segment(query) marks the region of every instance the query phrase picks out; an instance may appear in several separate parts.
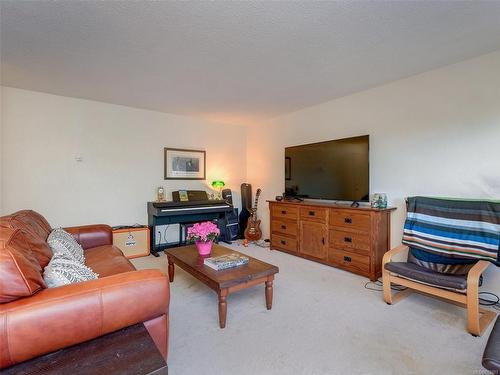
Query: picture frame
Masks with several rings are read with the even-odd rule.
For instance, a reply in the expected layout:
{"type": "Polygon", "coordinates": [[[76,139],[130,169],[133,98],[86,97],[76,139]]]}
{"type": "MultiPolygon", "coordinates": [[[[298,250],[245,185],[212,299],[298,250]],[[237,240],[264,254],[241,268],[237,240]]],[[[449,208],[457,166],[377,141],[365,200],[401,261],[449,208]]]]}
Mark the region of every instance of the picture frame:
{"type": "Polygon", "coordinates": [[[196,150],[172,148],[164,148],[164,180],[206,180],[206,151],[202,150],[196,150]]]}
{"type": "Polygon", "coordinates": [[[287,180],[291,180],[291,157],[285,157],[285,179],[287,180]]]}

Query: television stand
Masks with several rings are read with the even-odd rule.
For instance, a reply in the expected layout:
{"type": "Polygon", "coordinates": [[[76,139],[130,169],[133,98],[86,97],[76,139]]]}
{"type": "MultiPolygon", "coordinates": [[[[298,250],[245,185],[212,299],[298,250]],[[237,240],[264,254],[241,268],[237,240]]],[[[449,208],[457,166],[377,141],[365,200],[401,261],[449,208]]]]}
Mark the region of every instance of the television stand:
{"type": "Polygon", "coordinates": [[[368,277],[371,281],[375,281],[382,275],[382,258],[384,254],[390,247],[390,215],[395,208],[378,209],[369,207],[349,207],[349,203],[342,205],[324,202],[269,201],[270,217],[271,250],[279,250],[297,256],[339,268],[368,277]]]}
{"type": "Polygon", "coordinates": [[[359,206],[359,202],[357,201],[353,201],[350,206],[350,207],[354,208],[358,208],[359,206]]]}

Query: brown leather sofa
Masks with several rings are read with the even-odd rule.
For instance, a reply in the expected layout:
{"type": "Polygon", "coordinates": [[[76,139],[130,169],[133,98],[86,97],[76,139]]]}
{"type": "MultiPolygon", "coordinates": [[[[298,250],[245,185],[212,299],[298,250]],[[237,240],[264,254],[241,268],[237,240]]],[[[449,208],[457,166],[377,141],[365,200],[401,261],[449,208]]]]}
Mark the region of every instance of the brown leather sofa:
{"type": "Polygon", "coordinates": [[[161,353],[166,359],[168,350],[168,324],[169,284],[167,278],[158,270],[136,270],[119,249],[113,246],[111,228],[106,225],[94,225],[66,228],[85,249],[86,264],[99,274],[99,279],[48,289],[42,277],[43,269],[50,260],[52,253],[46,241],[51,229],[49,223],[37,212],[25,210],[0,218],[0,368],[4,368],[31,358],[92,339],[137,323],[143,322],[161,353]]]}

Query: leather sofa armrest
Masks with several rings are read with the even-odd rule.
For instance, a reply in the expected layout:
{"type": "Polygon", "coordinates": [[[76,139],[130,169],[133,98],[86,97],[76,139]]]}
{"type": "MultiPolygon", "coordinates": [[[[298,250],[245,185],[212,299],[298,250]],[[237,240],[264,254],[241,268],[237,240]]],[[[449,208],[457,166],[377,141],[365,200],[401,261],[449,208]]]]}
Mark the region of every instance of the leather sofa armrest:
{"type": "Polygon", "coordinates": [[[101,224],[91,225],[79,226],[64,228],[68,232],[72,234],[77,241],[82,246],[84,250],[90,248],[106,245],[112,245],[113,241],[112,234],[112,229],[109,225],[101,224]]]}
{"type": "Polygon", "coordinates": [[[65,347],[77,344],[126,327],[162,316],[168,315],[169,295],[169,283],[167,277],[158,270],[143,270],[123,273],[95,280],[43,290],[30,297],[0,305],[0,369],[65,347]]]}

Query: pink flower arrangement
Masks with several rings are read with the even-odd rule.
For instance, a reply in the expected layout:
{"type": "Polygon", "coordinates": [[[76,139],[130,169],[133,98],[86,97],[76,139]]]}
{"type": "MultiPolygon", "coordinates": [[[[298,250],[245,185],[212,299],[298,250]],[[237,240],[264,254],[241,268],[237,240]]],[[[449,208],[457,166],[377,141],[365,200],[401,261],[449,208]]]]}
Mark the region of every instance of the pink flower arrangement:
{"type": "Polygon", "coordinates": [[[193,242],[207,242],[216,240],[219,235],[220,235],[220,231],[216,224],[208,221],[207,222],[197,223],[187,229],[187,240],[193,242]]]}

